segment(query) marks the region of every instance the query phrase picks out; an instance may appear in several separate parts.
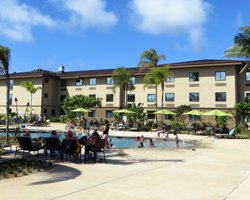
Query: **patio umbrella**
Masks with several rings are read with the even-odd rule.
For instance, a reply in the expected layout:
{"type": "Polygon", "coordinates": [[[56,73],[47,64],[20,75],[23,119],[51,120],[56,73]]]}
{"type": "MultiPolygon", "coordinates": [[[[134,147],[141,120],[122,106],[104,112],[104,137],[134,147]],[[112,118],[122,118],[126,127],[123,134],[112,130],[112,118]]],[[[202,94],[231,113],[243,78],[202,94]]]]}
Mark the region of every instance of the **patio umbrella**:
{"type": "Polygon", "coordinates": [[[192,110],[190,111],[182,114],[187,115],[192,115],[199,116],[204,115],[204,113],[198,110],[192,110]]]}
{"type": "Polygon", "coordinates": [[[233,115],[231,114],[226,112],[220,111],[222,110],[218,110],[214,109],[216,110],[212,110],[204,113],[204,115],[213,116],[227,116],[231,117],[233,115]]]}
{"type": "Polygon", "coordinates": [[[70,111],[73,112],[79,112],[79,113],[92,112],[90,110],[82,108],[77,108],[70,111]]]}
{"type": "Polygon", "coordinates": [[[128,114],[132,114],[136,113],[127,109],[121,109],[119,110],[115,110],[112,112],[116,113],[120,113],[128,114]]]}
{"type": "Polygon", "coordinates": [[[175,115],[177,114],[173,112],[165,109],[161,110],[160,110],[153,113],[153,114],[157,114],[168,115],[175,115]]]}

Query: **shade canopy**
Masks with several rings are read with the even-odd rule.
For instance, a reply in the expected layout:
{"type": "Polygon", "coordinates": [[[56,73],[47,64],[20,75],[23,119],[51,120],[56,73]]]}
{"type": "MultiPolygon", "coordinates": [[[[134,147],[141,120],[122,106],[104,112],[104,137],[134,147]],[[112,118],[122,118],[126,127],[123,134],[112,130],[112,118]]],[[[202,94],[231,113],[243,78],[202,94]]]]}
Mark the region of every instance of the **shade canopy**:
{"type": "Polygon", "coordinates": [[[204,113],[198,110],[192,110],[190,111],[182,114],[187,115],[192,115],[199,116],[204,115],[204,113]]]}
{"type": "Polygon", "coordinates": [[[112,112],[117,113],[122,113],[128,114],[132,114],[136,113],[127,109],[121,109],[119,110],[115,110],[112,112]]]}
{"type": "Polygon", "coordinates": [[[153,114],[157,114],[168,115],[175,115],[177,114],[173,112],[165,109],[161,110],[160,110],[153,113],[153,114]]]}
{"type": "Polygon", "coordinates": [[[210,110],[212,111],[205,112],[204,115],[206,115],[210,116],[208,115],[213,116],[227,116],[231,117],[232,115],[232,114],[225,112],[224,112],[220,110],[210,110]]]}
{"type": "Polygon", "coordinates": [[[78,108],[71,110],[71,112],[76,112],[83,113],[92,112],[90,110],[83,108],[78,108]]]}

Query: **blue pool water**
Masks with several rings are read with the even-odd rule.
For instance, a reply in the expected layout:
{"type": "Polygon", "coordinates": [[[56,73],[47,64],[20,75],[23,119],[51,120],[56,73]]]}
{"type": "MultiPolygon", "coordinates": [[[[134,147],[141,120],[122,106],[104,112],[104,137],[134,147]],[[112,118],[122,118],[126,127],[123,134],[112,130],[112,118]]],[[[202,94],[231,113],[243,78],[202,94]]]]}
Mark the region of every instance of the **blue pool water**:
{"type": "MultiPolygon", "coordinates": [[[[117,148],[138,148],[138,147],[140,144],[140,142],[136,141],[136,138],[132,137],[110,137],[111,141],[110,144],[112,144],[112,147],[117,148]]],[[[155,138],[157,139],[153,139],[154,147],[150,147],[148,138],[144,138],[143,142],[144,146],[144,148],[167,148],[171,149],[176,148],[175,140],[173,139],[168,139],[167,141],[163,141],[162,139],[155,138]]],[[[45,132],[31,132],[31,137],[34,138],[44,137],[48,137],[52,134],[51,133],[45,132]]],[[[194,147],[194,144],[187,141],[180,140],[180,148],[190,148],[194,147]]],[[[62,140],[65,136],[64,134],[59,134],[59,138],[62,140]]],[[[79,138],[82,136],[80,135],[77,137],[79,138]]],[[[1,133],[0,135],[1,137],[1,133]]]]}

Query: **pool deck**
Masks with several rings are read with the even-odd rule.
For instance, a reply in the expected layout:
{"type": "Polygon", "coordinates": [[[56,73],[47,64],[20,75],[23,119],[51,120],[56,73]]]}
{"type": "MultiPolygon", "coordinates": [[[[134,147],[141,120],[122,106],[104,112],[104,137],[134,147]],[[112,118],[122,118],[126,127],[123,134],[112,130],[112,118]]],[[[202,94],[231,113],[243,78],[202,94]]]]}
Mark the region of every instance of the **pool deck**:
{"type": "MultiPolygon", "coordinates": [[[[121,150],[113,149],[107,151],[107,163],[99,163],[79,164],[68,162],[57,162],[52,169],[46,172],[38,173],[18,178],[0,180],[1,199],[11,200],[12,199],[50,200],[58,199],[63,200],[69,199],[76,200],[80,199],[125,200],[150,200],[154,199],[161,200],[242,200],[250,199],[250,140],[222,139],[216,139],[204,136],[184,135],[179,135],[180,139],[187,140],[194,140],[202,144],[201,146],[191,149],[138,149],[125,149],[121,150]]],[[[143,133],[124,131],[111,131],[109,135],[118,136],[135,136],[156,137],[156,133],[143,133]]],[[[60,124],[51,124],[51,127],[39,127],[38,130],[44,129],[49,130],[55,129],[59,131],[63,131],[65,127],[60,124]]],[[[169,138],[175,138],[171,134],[169,138]]]]}

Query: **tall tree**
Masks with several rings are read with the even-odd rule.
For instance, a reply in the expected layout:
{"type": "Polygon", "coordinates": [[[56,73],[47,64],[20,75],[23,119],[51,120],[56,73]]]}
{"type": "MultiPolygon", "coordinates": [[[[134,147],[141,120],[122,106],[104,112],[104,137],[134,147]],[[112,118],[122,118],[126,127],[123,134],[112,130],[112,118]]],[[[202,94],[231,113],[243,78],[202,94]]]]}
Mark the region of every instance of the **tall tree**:
{"type": "Polygon", "coordinates": [[[6,127],[7,143],[9,140],[9,107],[10,101],[9,97],[10,91],[10,79],[9,70],[9,66],[11,51],[8,47],[2,46],[0,46],[0,72],[5,76],[6,84],[6,127]]]}
{"type": "MultiPolygon", "coordinates": [[[[158,85],[162,86],[161,87],[161,109],[163,109],[164,101],[164,88],[166,79],[170,76],[171,76],[171,74],[168,69],[168,66],[163,67],[153,68],[145,75],[144,80],[144,87],[147,87],[149,85],[155,84],[157,88],[158,85]]],[[[156,92],[156,96],[158,95],[156,92]]],[[[156,100],[157,102],[157,99],[156,100]]]]}
{"type": "MultiPolygon", "coordinates": [[[[149,68],[154,68],[158,66],[158,62],[162,60],[165,60],[166,56],[162,54],[158,54],[156,50],[152,48],[150,48],[150,49],[143,52],[140,57],[140,61],[138,65],[142,70],[147,70],[149,68]]],[[[156,86],[156,111],[158,107],[157,102],[157,93],[158,95],[157,87],[157,83],[156,86]]]]}
{"type": "MultiPolygon", "coordinates": [[[[123,98],[124,98],[122,102],[124,102],[125,107],[127,107],[127,95],[128,91],[132,91],[134,88],[134,84],[132,80],[133,73],[132,71],[128,71],[125,67],[120,67],[116,69],[115,69],[112,76],[114,81],[113,91],[115,92],[116,88],[119,87],[123,98]]],[[[123,105],[120,107],[124,107],[123,105]]]]}
{"type": "Polygon", "coordinates": [[[39,86],[40,87],[35,87],[34,82],[32,81],[23,81],[22,83],[21,81],[21,86],[25,88],[30,94],[31,95],[30,108],[30,114],[32,114],[32,98],[33,94],[35,94],[38,90],[43,89],[39,86]]]}
{"type": "MultiPolygon", "coordinates": [[[[224,56],[227,57],[236,57],[248,59],[250,58],[250,26],[245,26],[240,28],[241,32],[237,34],[234,38],[234,46],[226,50],[224,56]]],[[[245,73],[243,72],[247,71],[248,67],[250,67],[250,63],[247,63],[242,69],[240,72],[241,73],[245,73]]]]}

